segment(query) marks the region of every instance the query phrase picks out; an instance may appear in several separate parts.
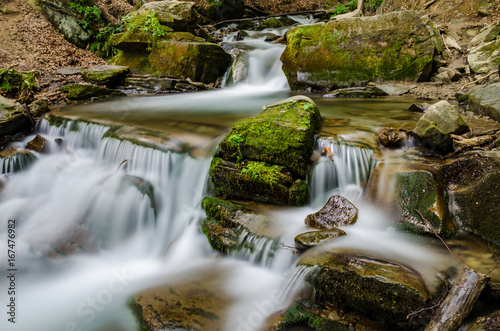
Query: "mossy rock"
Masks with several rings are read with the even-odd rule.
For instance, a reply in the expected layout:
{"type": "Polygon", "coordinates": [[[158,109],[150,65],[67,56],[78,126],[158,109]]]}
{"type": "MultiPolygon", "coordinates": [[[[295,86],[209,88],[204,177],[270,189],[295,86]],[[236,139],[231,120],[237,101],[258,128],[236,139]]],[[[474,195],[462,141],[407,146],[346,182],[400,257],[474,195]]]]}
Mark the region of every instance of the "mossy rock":
{"type": "Polygon", "coordinates": [[[441,51],[442,43],[438,33],[428,21],[421,20],[417,12],[411,11],[401,11],[382,15],[346,19],[296,27],[287,32],[288,45],[282,55],[283,70],[293,91],[309,88],[324,90],[343,87],[363,86],[369,81],[381,82],[386,81],[420,81],[428,79],[431,72],[433,58],[436,50],[441,51]]]}
{"type": "Polygon", "coordinates": [[[308,266],[316,268],[316,272],[310,273],[306,280],[313,286],[315,302],[328,305],[332,305],[341,309],[353,309],[365,316],[381,323],[407,330],[416,330],[424,328],[430,319],[432,311],[423,309],[432,305],[432,298],[434,294],[439,298],[439,293],[430,293],[424,281],[418,272],[398,263],[360,251],[338,249],[334,251],[330,250],[312,249],[303,254],[298,263],[299,266],[308,266]],[[410,315],[416,312],[420,313],[410,315]]]}
{"type": "Polygon", "coordinates": [[[447,237],[455,232],[456,226],[451,218],[448,208],[448,195],[444,188],[443,180],[439,178],[439,174],[434,174],[429,171],[421,169],[422,170],[402,171],[395,174],[396,186],[396,190],[398,193],[397,203],[400,217],[398,222],[400,230],[421,234],[435,235],[433,229],[442,237],[447,237]],[[422,218],[418,212],[431,224],[432,228],[422,218]]]}
{"type": "Polygon", "coordinates": [[[123,83],[123,80],[130,71],[128,67],[123,66],[109,65],[101,65],[88,68],[81,71],[82,78],[87,82],[98,85],[105,85],[108,87],[114,87],[123,83]]]}
{"type": "Polygon", "coordinates": [[[424,147],[439,153],[444,154],[453,151],[453,144],[451,134],[459,135],[470,131],[470,129],[463,119],[450,103],[446,101],[440,101],[439,103],[433,104],[419,120],[413,130],[414,134],[424,147]]]}
{"type": "Polygon", "coordinates": [[[11,100],[4,97],[0,95],[0,135],[11,135],[23,130],[29,127],[29,121],[28,117],[23,109],[21,105],[18,105],[11,100]]]}
{"type": "Polygon", "coordinates": [[[327,94],[323,95],[323,97],[330,98],[375,98],[381,96],[387,96],[388,94],[382,90],[377,87],[354,87],[352,88],[338,89],[331,92],[327,94]]]}
{"type": "Polygon", "coordinates": [[[476,73],[488,73],[493,70],[497,70],[500,63],[500,40],[497,39],[487,43],[481,45],[475,48],[471,49],[467,58],[469,64],[472,71],[476,73]]]}
{"type": "Polygon", "coordinates": [[[479,89],[473,92],[468,95],[468,109],[476,114],[481,115],[488,116],[493,119],[500,122],[500,83],[495,83],[488,86],[479,89]]]}
{"type": "Polygon", "coordinates": [[[278,226],[269,219],[254,213],[248,209],[240,205],[222,199],[210,197],[206,197],[202,202],[202,206],[205,211],[207,218],[201,222],[202,230],[213,248],[224,253],[229,253],[236,250],[246,249],[253,252],[257,249],[250,240],[241,240],[243,233],[247,237],[252,237],[274,242],[273,246],[276,248],[280,230],[278,226]]]}
{"type": "Polygon", "coordinates": [[[159,1],[149,2],[140,7],[136,12],[129,14],[134,19],[139,19],[138,16],[146,16],[154,12],[156,13],[159,23],[177,31],[186,31],[187,28],[196,23],[196,13],[194,9],[194,2],[170,0],[166,0],[164,1],[159,1]]]}
{"type": "Polygon", "coordinates": [[[297,235],[294,239],[295,245],[297,249],[303,251],[319,245],[323,243],[327,242],[335,238],[346,235],[346,233],[340,229],[334,228],[329,230],[311,231],[307,232],[297,235]]]}
{"type": "Polygon", "coordinates": [[[298,24],[298,22],[291,18],[284,16],[278,18],[276,17],[269,18],[260,23],[256,30],[272,29],[274,29],[291,26],[297,24],[298,24]]]}
{"type": "Polygon", "coordinates": [[[493,243],[500,244],[500,208],[498,202],[500,199],[500,152],[496,151],[488,152],[471,152],[464,155],[457,159],[448,161],[442,168],[443,174],[449,186],[450,202],[449,200],[450,211],[461,227],[476,234],[493,243]]]}
{"type": "Polygon", "coordinates": [[[314,149],[314,135],[319,130],[321,123],[321,116],[319,110],[312,100],[303,96],[298,96],[287,99],[275,104],[264,107],[264,111],[256,116],[238,121],[233,126],[230,132],[220,144],[216,156],[232,162],[247,160],[253,160],[283,167],[293,175],[299,178],[305,178],[308,170],[309,159],[314,149]]]}
{"type": "Polygon", "coordinates": [[[38,152],[39,153],[46,153],[49,151],[48,144],[47,140],[42,136],[38,134],[31,141],[27,143],[26,148],[26,149],[38,152]]]}
{"type": "Polygon", "coordinates": [[[71,100],[87,100],[93,98],[102,98],[113,97],[126,96],[126,94],[122,92],[115,90],[107,88],[101,87],[91,84],[78,84],[69,84],[61,87],[59,90],[67,93],[67,98],[71,100]]]}

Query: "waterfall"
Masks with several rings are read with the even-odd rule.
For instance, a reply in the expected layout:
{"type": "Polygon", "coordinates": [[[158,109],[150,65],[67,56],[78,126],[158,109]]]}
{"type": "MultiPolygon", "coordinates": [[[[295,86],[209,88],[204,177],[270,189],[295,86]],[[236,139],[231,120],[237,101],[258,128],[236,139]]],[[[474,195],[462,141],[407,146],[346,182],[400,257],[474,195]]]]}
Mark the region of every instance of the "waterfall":
{"type": "Polygon", "coordinates": [[[317,140],[317,149],[322,152],[326,146],[334,154],[320,157],[318,161],[313,165],[309,179],[311,191],[311,199],[315,205],[320,205],[325,203],[332,194],[344,194],[351,191],[361,193],[373,167],[372,157],[374,150],[366,147],[354,146],[344,141],[331,138],[329,139],[321,138],[317,140]]]}
{"type": "Polygon", "coordinates": [[[4,157],[0,157],[0,175],[11,174],[17,172],[26,170],[29,165],[36,159],[36,156],[28,152],[24,152],[19,152],[11,154],[13,155],[8,155],[4,157]]]}

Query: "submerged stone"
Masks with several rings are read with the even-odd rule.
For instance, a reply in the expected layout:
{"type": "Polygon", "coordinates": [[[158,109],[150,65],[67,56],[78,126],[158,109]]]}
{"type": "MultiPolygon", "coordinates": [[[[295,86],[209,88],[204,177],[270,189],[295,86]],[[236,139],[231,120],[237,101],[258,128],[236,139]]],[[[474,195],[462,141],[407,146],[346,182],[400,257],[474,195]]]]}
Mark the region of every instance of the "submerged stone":
{"type": "Polygon", "coordinates": [[[284,100],[278,103],[265,107],[263,112],[256,116],[238,121],[233,126],[229,134],[222,140],[212,161],[210,172],[210,178],[216,193],[229,198],[235,198],[280,204],[304,205],[308,199],[308,191],[305,179],[309,164],[309,159],[314,149],[314,136],[320,126],[321,118],[318,108],[309,98],[299,96],[284,100]]]}
{"type": "Polygon", "coordinates": [[[35,151],[40,153],[44,153],[48,152],[48,148],[46,139],[42,136],[37,134],[34,139],[27,143],[26,148],[27,149],[35,151]]]}
{"type": "Polygon", "coordinates": [[[421,143],[428,149],[434,150],[436,152],[443,154],[453,151],[453,146],[451,134],[459,135],[468,132],[470,128],[451,104],[446,101],[440,101],[439,103],[433,104],[419,120],[416,126],[413,130],[414,134],[421,143]]]}
{"type": "Polygon", "coordinates": [[[326,94],[322,97],[331,98],[374,98],[380,96],[387,96],[388,94],[384,91],[376,87],[371,86],[369,87],[358,87],[339,89],[333,91],[326,94]]]}
{"type": "Polygon", "coordinates": [[[495,120],[500,122],[500,83],[495,83],[488,86],[479,89],[473,92],[468,95],[468,109],[476,114],[481,115],[488,116],[495,120]]]}
{"type": "Polygon", "coordinates": [[[114,87],[121,84],[126,75],[130,72],[129,68],[124,66],[108,65],[99,65],[90,67],[81,71],[82,78],[87,82],[98,85],[105,85],[109,87],[114,87]]]}
{"type": "Polygon", "coordinates": [[[426,80],[430,74],[435,51],[442,52],[443,45],[438,33],[427,20],[422,20],[416,11],[400,11],[382,15],[345,19],[296,27],[287,32],[288,45],[281,57],[283,68],[292,91],[310,88],[323,90],[342,87],[363,86],[369,81],[379,82],[396,80],[409,81],[419,81],[426,80]]]}
{"type": "Polygon", "coordinates": [[[432,306],[432,297],[420,274],[414,270],[398,263],[360,251],[343,249],[331,250],[312,249],[303,254],[298,263],[300,265],[315,267],[317,272],[309,274],[307,281],[313,286],[313,296],[316,303],[332,305],[341,309],[353,309],[370,318],[387,325],[396,326],[405,330],[414,330],[424,328],[431,316],[431,310],[422,309],[432,306]]]}
{"type": "Polygon", "coordinates": [[[314,247],[331,240],[331,239],[346,235],[344,231],[340,229],[333,228],[328,230],[312,231],[303,233],[296,236],[294,240],[296,248],[300,250],[306,250],[310,248],[314,247]]]}
{"type": "Polygon", "coordinates": [[[322,209],[317,212],[306,217],[305,222],[308,227],[322,229],[326,229],[330,230],[336,227],[354,224],[356,222],[358,214],[358,210],[350,201],[339,195],[335,195],[330,198],[322,209]]]}

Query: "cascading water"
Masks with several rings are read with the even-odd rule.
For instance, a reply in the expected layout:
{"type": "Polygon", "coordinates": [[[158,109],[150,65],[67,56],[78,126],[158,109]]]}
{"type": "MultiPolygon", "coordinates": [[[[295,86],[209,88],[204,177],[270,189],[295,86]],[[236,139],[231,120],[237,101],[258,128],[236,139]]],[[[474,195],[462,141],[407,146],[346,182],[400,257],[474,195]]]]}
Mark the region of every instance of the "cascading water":
{"type": "MultiPolygon", "coordinates": [[[[8,247],[6,220],[16,220],[15,254],[17,315],[15,326],[2,317],[0,324],[1,330],[138,330],[138,324],[126,304],[132,296],[150,287],[187,281],[196,275],[213,274],[220,294],[229,296],[232,302],[225,325],[225,330],[258,330],[270,314],[288,304],[310,270],[303,268],[293,269],[296,258],[289,248],[297,234],[307,231],[303,220],[307,214],[317,211],[316,204],[300,208],[285,208],[269,211],[269,215],[284,227],[279,241],[267,241],[243,235],[242,240],[252,241],[256,252],[236,252],[234,257],[221,258],[211,249],[197,222],[205,216],[199,205],[205,193],[210,157],[193,158],[190,154],[162,147],[156,148],[131,140],[119,139],[109,132],[113,127],[80,120],[50,122],[44,119],[37,130],[49,141],[48,153],[40,153],[30,167],[11,173],[0,190],[0,247],[8,247]]],[[[265,43],[256,33],[255,40],[247,39],[237,45],[249,48],[248,60],[237,84],[233,87],[218,91],[146,98],[133,98],[78,107],[89,117],[105,114],[110,121],[142,124],[145,117],[153,125],[181,119],[181,124],[190,124],[194,117],[200,124],[213,115],[218,123],[220,117],[231,115],[229,122],[259,111],[263,105],[278,101],[287,96],[285,79],[278,58],[284,46],[265,43]]],[[[333,164],[328,160],[320,160],[310,178],[314,201],[323,200],[337,187],[342,191],[351,184],[360,187],[369,175],[371,150],[350,147],[340,142],[319,139],[318,148],[329,147],[333,153],[333,164]]],[[[402,260],[409,255],[414,265],[429,260],[430,252],[419,247],[420,254],[410,254],[418,246],[407,238],[398,240],[398,234],[386,230],[384,214],[362,202],[359,196],[354,196],[353,201],[360,209],[360,223],[345,231],[349,234],[340,243],[348,245],[349,237],[366,244],[363,248],[383,251],[398,250],[402,260]],[[367,232],[377,232],[367,240],[367,232]]],[[[5,276],[0,283],[2,304],[5,308],[7,282],[5,276]]],[[[180,136],[202,135],[207,126],[197,125],[197,132],[184,132],[180,136]]],[[[13,146],[22,149],[33,136],[13,146]]],[[[205,146],[214,146],[211,136],[205,146]]],[[[181,125],[172,135],[182,131],[181,125]]]]}

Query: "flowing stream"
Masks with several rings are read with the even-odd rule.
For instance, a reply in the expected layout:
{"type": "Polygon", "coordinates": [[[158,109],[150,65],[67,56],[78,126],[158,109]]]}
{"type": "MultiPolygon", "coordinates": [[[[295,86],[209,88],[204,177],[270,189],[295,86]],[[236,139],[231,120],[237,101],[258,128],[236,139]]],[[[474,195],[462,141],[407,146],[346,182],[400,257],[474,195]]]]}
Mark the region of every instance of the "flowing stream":
{"type": "MultiPolygon", "coordinates": [[[[387,214],[363,201],[361,194],[375,161],[373,147],[350,144],[350,137],[361,132],[373,134],[375,128],[396,121],[414,122],[415,118],[405,110],[412,100],[360,101],[325,100],[312,94],[326,121],[349,120],[354,131],[331,137],[327,124],[318,140],[318,151],[327,146],[334,152],[334,161],[322,156],[313,167],[309,176],[311,204],[301,208],[277,207],[262,211],[282,225],[281,246],[247,237],[241,240],[253,240],[258,250],[253,253],[243,251],[222,257],[210,247],[198,223],[205,215],[200,205],[203,197],[210,194],[207,178],[211,153],[236,120],[259,113],[262,107],[290,96],[279,58],[284,46],[262,41],[266,37],[255,34],[240,42],[226,40],[227,47],[246,49],[244,63],[235,66],[237,81],[233,85],[214,91],[147,97],[134,97],[64,109],[61,113],[76,119],[55,125],[43,119],[37,131],[49,141],[49,153],[36,154],[37,160],[30,163],[23,159],[2,160],[2,181],[4,186],[0,193],[0,246],[3,250],[2,267],[6,270],[7,220],[16,219],[15,255],[17,312],[15,325],[7,322],[4,315],[0,322],[0,330],[138,330],[138,324],[126,303],[134,294],[157,285],[176,284],[204,274],[211,275],[211,286],[232,299],[225,323],[225,330],[258,330],[270,314],[286,306],[301,287],[306,270],[294,267],[297,258],[287,246],[294,246],[293,237],[307,230],[303,221],[307,214],[317,211],[332,194],[344,194],[360,209],[359,219],[335,245],[380,251],[430,274],[445,260],[444,255],[426,246],[424,240],[401,234],[388,227],[387,214]],[[174,146],[189,146],[181,152],[170,146],[155,149],[108,135],[114,123],[144,129],[158,130],[171,138],[174,146]],[[270,300],[275,293],[280,300],[270,300]]],[[[6,305],[7,278],[0,280],[2,308],[6,305]]],[[[22,149],[33,135],[14,146],[22,149]]]]}

